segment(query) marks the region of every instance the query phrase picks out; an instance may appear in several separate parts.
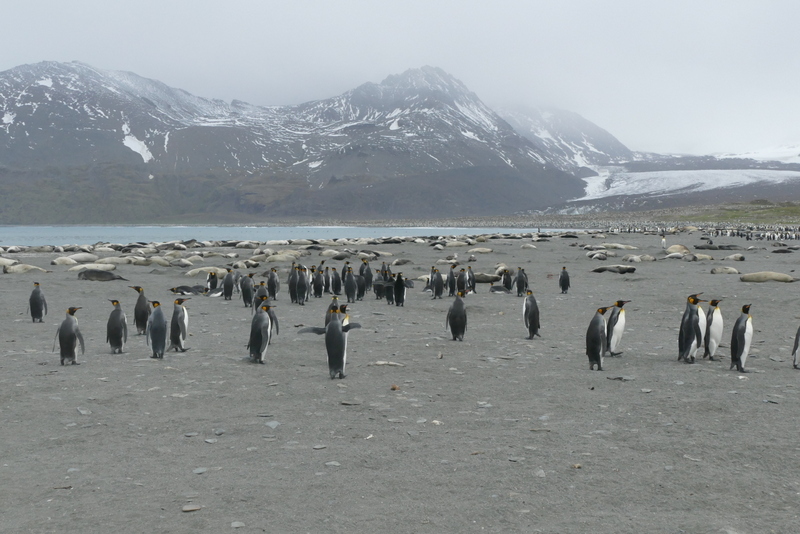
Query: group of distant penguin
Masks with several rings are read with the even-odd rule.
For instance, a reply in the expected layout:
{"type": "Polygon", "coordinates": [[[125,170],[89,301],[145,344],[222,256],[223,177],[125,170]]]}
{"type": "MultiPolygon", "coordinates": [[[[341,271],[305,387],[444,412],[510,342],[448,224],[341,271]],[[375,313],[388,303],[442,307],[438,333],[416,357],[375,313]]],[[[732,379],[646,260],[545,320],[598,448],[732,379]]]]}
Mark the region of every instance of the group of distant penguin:
{"type": "MultiPolygon", "coordinates": [[[[277,268],[273,268],[266,274],[267,280],[256,285],[252,273],[245,275],[228,268],[219,288],[216,272],[209,272],[204,286],[181,286],[170,289],[173,293],[185,297],[175,299],[169,329],[160,302],[146,299],[142,286],[129,286],[139,294],[134,309],[134,321],[139,335],[144,335],[154,358],[161,359],[169,350],[186,351],[189,315],[184,303],[191,298],[185,295],[221,296],[230,301],[235,291],[240,293],[245,307],[251,307],[253,316],[247,348],[252,361],[263,364],[274,333],[278,333],[279,325],[274,309],[280,287],[277,268]]],[[[334,296],[325,313],[325,327],[304,327],[297,332],[324,334],[330,378],[345,378],[347,336],[350,330],[361,326],[350,321],[346,304],[339,304],[338,295],[344,292],[348,304],[362,299],[371,288],[378,299],[386,299],[389,304],[404,306],[407,288],[413,286],[413,282],[394,272],[384,263],[374,276],[367,260],[363,259],[357,275],[346,261],[343,280],[335,269],[308,267],[293,263],[287,280],[291,302],[303,305],[311,295],[318,298],[327,292],[334,296]]],[[[718,300],[712,300],[706,314],[700,306],[701,300],[698,293],[688,296],[680,327],[678,360],[694,364],[699,347],[704,347],[704,358],[714,359],[722,337],[723,320],[718,300]]],[[[445,325],[454,340],[463,341],[467,328],[467,310],[463,297],[476,291],[476,280],[471,268],[457,270],[452,264],[445,277],[433,266],[424,291],[430,291],[433,299],[441,299],[445,289],[455,298],[447,312],[445,325]]],[[[624,305],[630,301],[618,300],[613,305],[597,309],[586,332],[586,350],[591,370],[602,370],[604,356],[620,356],[619,348],[626,324],[624,305]],[[604,314],[612,310],[607,322],[604,314]]],[[[528,285],[527,274],[520,268],[514,278],[506,268],[500,274],[501,286],[489,290],[510,293],[515,284],[518,296],[523,297],[523,322],[530,340],[539,335],[540,321],[538,303],[528,285]]],[[[735,323],[731,340],[731,368],[744,373],[752,339],[753,328],[749,304],[742,307],[742,313],[735,323]]],[[[60,348],[61,364],[75,364],[78,343],[84,353],[84,342],[75,314],[81,307],[70,307],[55,336],[60,348]]],[[[107,340],[113,353],[122,353],[127,339],[127,318],[118,300],[111,300],[113,308],[107,323],[107,340]]],[[[33,322],[42,322],[48,306],[40,285],[37,281],[29,299],[29,308],[33,322]]],[[[570,289],[570,276],[563,266],[557,281],[563,295],[570,289]]],[[[792,354],[794,367],[800,369],[800,327],[798,329],[792,354]]]]}

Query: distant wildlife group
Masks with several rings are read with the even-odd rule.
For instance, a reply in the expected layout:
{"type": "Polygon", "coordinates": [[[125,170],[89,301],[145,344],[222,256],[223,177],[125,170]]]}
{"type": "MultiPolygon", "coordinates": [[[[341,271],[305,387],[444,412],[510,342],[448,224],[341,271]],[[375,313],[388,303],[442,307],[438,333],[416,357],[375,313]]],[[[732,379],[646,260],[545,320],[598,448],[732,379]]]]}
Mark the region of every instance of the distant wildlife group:
{"type": "MultiPolygon", "coordinates": [[[[221,282],[214,270],[208,272],[204,285],[170,287],[174,296],[171,319],[165,316],[161,302],[147,300],[143,286],[128,286],[137,293],[131,325],[135,326],[137,334],[144,336],[152,358],[163,359],[166,351],[188,351],[189,313],[185,303],[193,298],[212,298],[220,296],[229,301],[237,294],[251,314],[249,334],[245,347],[252,362],[264,365],[274,335],[280,333],[276,310],[278,295],[281,289],[280,269],[273,267],[262,275],[264,279],[256,282],[254,272],[244,273],[233,267],[227,267],[221,282]]],[[[324,317],[324,326],[301,327],[297,332],[323,335],[330,379],[346,377],[348,336],[351,330],[362,327],[351,320],[347,306],[363,300],[368,292],[373,291],[376,299],[398,308],[404,308],[414,283],[383,262],[380,269],[372,269],[367,258],[363,258],[357,270],[346,260],[341,271],[323,264],[308,267],[294,261],[287,269],[286,285],[290,303],[302,306],[327,294],[332,297],[324,317]],[[340,304],[340,296],[347,302],[340,304]]],[[[529,341],[541,336],[540,310],[525,270],[519,267],[512,276],[511,270],[503,265],[497,269],[495,275],[475,274],[470,266],[461,269],[454,254],[445,276],[435,265],[430,269],[423,292],[430,294],[430,299],[454,298],[444,317],[444,327],[455,341],[464,342],[467,337],[468,317],[468,296],[477,292],[477,282],[489,283],[489,293],[515,294],[522,299],[522,326],[529,341]]],[[[700,292],[687,296],[677,338],[678,362],[695,363],[701,350],[703,359],[717,360],[724,329],[721,299],[703,300],[700,292]],[[710,302],[707,311],[702,308],[703,302],[710,302]]],[[[625,306],[632,300],[617,300],[613,304],[596,309],[586,330],[585,344],[590,370],[604,371],[604,358],[622,356],[621,345],[627,322],[625,306]]],[[[730,368],[742,373],[748,372],[746,365],[753,338],[753,321],[750,304],[745,304],[732,327],[730,348],[730,368]]],[[[84,342],[76,314],[81,307],[70,307],[57,330],[54,345],[59,344],[61,365],[77,364],[77,350],[85,351],[84,342]]],[[[128,337],[128,321],[120,300],[110,299],[112,308],[108,318],[106,340],[113,354],[124,354],[128,337]]],[[[46,298],[39,282],[35,282],[28,301],[28,309],[33,322],[42,323],[48,311],[46,298]]],[[[570,276],[565,265],[558,274],[557,288],[564,295],[571,289],[570,276]]],[[[800,328],[798,328],[792,353],[794,367],[800,369],[800,328]]],[[[105,281],[123,278],[85,276],[81,279],[105,281]]]]}

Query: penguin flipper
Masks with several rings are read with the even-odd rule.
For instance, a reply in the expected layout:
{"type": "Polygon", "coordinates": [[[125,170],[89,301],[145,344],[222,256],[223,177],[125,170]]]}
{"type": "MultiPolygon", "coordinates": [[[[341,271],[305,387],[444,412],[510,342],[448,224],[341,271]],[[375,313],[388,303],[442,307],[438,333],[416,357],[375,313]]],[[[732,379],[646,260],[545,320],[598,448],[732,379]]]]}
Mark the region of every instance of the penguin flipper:
{"type": "Polygon", "coordinates": [[[60,325],[56,332],[54,339],[53,352],[55,352],[56,341],[58,338],[60,331],[60,325]]]}
{"type": "Polygon", "coordinates": [[[304,327],[297,331],[298,334],[307,333],[312,333],[320,335],[325,333],[327,328],[323,327],[314,327],[308,326],[310,327],[304,327]]]}
{"type": "Polygon", "coordinates": [[[42,296],[42,301],[44,313],[46,315],[48,311],[46,299],[45,298],[43,294],[42,296]]]}
{"type": "Polygon", "coordinates": [[[85,349],[84,340],[82,335],[79,329],[76,326],[75,333],[77,338],[80,343],[81,349],[81,354],[85,354],[85,349]]]}
{"type": "Polygon", "coordinates": [[[126,343],[127,341],[128,330],[127,327],[127,322],[125,314],[124,313],[122,319],[123,335],[123,339],[126,343]]]}
{"type": "Polygon", "coordinates": [[[350,329],[359,328],[362,326],[358,323],[348,323],[342,327],[342,332],[349,332],[350,329]]]}

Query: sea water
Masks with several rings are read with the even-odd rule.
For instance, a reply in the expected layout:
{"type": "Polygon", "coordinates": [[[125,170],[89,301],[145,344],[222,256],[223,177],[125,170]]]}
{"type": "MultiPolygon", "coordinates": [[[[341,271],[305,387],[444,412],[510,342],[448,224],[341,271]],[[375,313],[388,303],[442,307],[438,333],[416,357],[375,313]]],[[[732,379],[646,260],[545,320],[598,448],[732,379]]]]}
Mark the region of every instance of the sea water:
{"type": "Polygon", "coordinates": [[[472,234],[518,233],[554,230],[535,227],[528,228],[474,227],[381,227],[359,226],[295,226],[291,227],[243,226],[1,226],[0,231],[0,246],[5,247],[14,245],[27,246],[79,244],[93,244],[101,242],[115,243],[184,241],[194,239],[199,241],[242,240],[265,241],[283,239],[287,240],[302,239],[372,238],[402,236],[442,236],[472,234]]]}

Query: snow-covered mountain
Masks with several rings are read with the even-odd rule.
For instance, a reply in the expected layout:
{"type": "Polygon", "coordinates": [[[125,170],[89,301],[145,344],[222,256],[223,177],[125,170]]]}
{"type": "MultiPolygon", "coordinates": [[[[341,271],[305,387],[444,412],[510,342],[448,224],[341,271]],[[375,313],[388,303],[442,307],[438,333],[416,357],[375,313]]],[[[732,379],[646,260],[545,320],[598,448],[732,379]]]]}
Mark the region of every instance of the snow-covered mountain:
{"type": "Polygon", "coordinates": [[[367,83],[336,97],[295,106],[267,107],[203,98],[132,73],[101,70],[81,63],[44,62],[0,72],[0,163],[8,172],[27,173],[29,178],[51,178],[52,170],[85,169],[102,181],[108,167],[123,166],[134,180],[160,182],[175,179],[185,190],[199,174],[214,178],[215,188],[227,185],[222,194],[229,209],[276,214],[330,214],[343,200],[356,211],[352,216],[404,216],[463,213],[498,213],[544,205],[581,194],[584,183],[552,160],[547,148],[524,137],[456,79],[438,68],[425,67],[390,76],[380,83],[367,83]]]}
{"type": "Polygon", "coordinates": [[[0,223],[53,222],[125,222],[195,220],[280,217],[331,216],[354,218],[418,217],[501,214],[573,204],[586,208],[600,199],[610,207],[632,205],[616,198],[671,197],[746,181],[757,183],[752,172],[745,178],[701,173],[706,170],[761,169],[800,171],[800,164],[761,161],[752,156],[678,157],[634,153],[606,131],[572,112],[554,109],[492,110],[457,79],[440,69],[426,66],[388,77],[380,83],[366,83],[337,96],[300,105],[268,107],[199,97],[132,73],[102,70],[80,63],[45,62],[17,67],[0,74],[0,223]],[[660,173],[692,171],[691,184],[660,173]],[[93,209],[71,209],[75,204],[93,209]]]}

